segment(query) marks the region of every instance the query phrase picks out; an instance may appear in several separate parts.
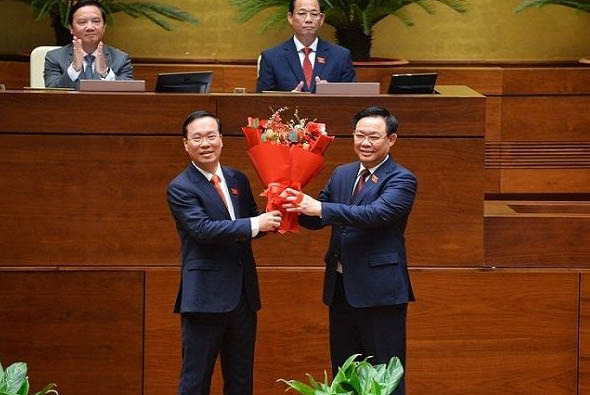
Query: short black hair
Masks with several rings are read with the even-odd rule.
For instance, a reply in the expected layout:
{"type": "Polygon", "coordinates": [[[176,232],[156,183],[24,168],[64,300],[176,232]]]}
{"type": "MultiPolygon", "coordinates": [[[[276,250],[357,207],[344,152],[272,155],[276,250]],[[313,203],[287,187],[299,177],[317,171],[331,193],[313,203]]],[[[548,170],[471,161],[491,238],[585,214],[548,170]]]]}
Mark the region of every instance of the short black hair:
{"type": "Polygon", "coordinates": [[[105,10],[99,1],[95,0],[80,0],[75,3],[70,10],[68,17],[68,24],[71,26],[73,22],[73,17],[75,12],[79,9],[85,6],[94,6],[98,8],[101,12],[103,20],[103,21],[106,25],[106,14],[105,10]]]}
{"type": "Polygon", "coordinates": [[[371,117],[381,117],[384,119],[386,127],[386,132],[388,136],[392,134],[397,132],[398,126],[398,122],[396,118],[386,109],[381,107],[372,106],[358,112],[353,118],[352,123],[353,130],[355,130],[357,124],[362,118],[371,117]]]}
{"type": "Polygon", "coordinates": [[[203,110],[199,110],[193,112],[187,116],[183,123],[182,129],[183,137],[187,139],[188,131],[188,125],[197,119],[201,118],[210,117],[216,120],[218,126],[218,130],[220,135],[222,134],[222,124],[220,119],[214,114],[208,111],[203,110]]]}
{"type": "MultiPolygon", "coordinates": [[[[292,14],[294,10],[296,0],[290,0],[289,5],[289,13],[291,13],[292,14]]],[[[320,12],[323,12],[323,1],[321,0],[317,0],[320,10],[320,12]]]]}

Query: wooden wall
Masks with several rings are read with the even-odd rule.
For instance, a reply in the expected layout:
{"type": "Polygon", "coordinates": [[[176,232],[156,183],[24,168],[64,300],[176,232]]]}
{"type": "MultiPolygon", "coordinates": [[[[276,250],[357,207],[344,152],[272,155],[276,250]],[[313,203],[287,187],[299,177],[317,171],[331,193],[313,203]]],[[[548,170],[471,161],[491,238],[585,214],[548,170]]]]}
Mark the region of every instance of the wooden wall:
{"type": "MultiPolygon", "coordinates": [[[[349,121],[354,112],[367,104],[367,99],[240,95],[97,94],[17,91],[0,93],[0,291],[0,354],[4,366],[16,360],[29,361],[33,391],[54,380],[64,393],[175,394],[180,364],[180,319],[171,312],[179,277],[178,243],[165,200],[165,185],[187,165],[178,130],[185,115],[198,107],[217,111],[225,122],[223,163],[246,170],[255,191],[263,188],[244,155],[245,145],[238,130],[248,115],[268,115],[268,105],[297,105],[302,113],[326,121],[337,138],[326,155],[326,167],[307,188],[312,194],[318,192],[335,166],[353,159],[349,121]]],[[[379,96],[370,101],[390,108],[401,120],[400,138],[392,151],[398,161],[418,174],[419,194],[407,233],[411,275],[418,299],[409,309],[407,379],[410,394],[522,394],[526,393],[581,394],[590,391],[588,246],[590,241],[589,203],[583,200],[561,202],[530,200],[532,195],[583,196],[587,191],[585,108],[588,69],[570,68],[552,70],[498,67],[443,67],[436,67],[441,84],[466,84],[485,94],[486,98],[447,87],[447,97],[428,98],[379,96]],[[485,201],[484,192],[496,196],[523,194],[528,200],[485,201]]],[[[322,261],[329,232],[302,231],[298,235],[272,236],[255,242],[263,304],[260,314],[256,357],[255,393],[265,395],[284,391],[277,378],[304,379],[306,371],[319,378],[329,366],[327,335],[327,308],[321,304],[322,261]]],[[[214,90],[228,92],[238,85],[251,89],[253,66],[221,67],[214,90]]],[[[391,69],[360,69],[358,78],[388,82],[391,69]]],[[[221,379],[217,370],[212,394],[221,394],[221,379]]],[[[144,65],[147,77],[162,69],[157,65],[144,65]]],[[[429,67],[398,69],[402,71],[433,69],[429,67]]]]}

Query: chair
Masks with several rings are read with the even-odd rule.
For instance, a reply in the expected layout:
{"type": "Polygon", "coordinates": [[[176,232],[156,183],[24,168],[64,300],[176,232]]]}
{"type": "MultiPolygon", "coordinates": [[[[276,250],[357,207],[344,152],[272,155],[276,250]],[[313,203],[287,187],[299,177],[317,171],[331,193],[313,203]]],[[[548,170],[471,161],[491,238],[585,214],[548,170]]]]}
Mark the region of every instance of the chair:
{"type": "Polygon", "coordinates": [[[60,48],[59,46],[40,46],[35,48],[31,51],[30,58],[30,86],[33,88],[43,88],[45,87],[43,74],[45,61],[45,56],[48,51],[55,49],[60,48]]]}

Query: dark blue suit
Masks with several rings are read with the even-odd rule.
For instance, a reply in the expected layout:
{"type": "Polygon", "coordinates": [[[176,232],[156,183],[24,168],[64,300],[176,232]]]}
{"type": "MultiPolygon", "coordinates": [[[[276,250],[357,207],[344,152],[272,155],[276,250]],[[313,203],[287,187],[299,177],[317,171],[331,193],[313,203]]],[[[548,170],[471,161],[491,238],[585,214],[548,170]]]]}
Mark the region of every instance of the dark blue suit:
{"type": "MultiPolygon", "coordinates": [[[[386,363],[393,356],[399,356],[405,367],[405,322],[407,302],[415,300],[407,269],[404,232],[417,190],[417,181],[412,173],[393,161],[390,156],[368,180],[353,202],[349,202],[360,165],[359,161],[337,167],[326,186],[320,193],[318,200],[322,201],[322,218],[301,216],[299,221],[303,226],[313,229],[318,229],[326,225],[332,225],[330,244],[325,258],[324,303],[330,306],[330,339],[333,374],[347,357],[355,353],[373,356],[372,363],[386,363]],[[337,262],[343,265],[343,274],[336,273],[337,262]]],[[[404,387],[402,383],[395,393],[403,393],[404,387]]]]}
{"type": "Polygon", "coordinates": [[[175,221],[182,248],[182,268],[180,285],[174,311],[181,314],[183,341],[183,364],[178,394],[208,394],[215,359],[220,352],[225,383],[224,393],[239,395],[251,393],[256,321],[256,311],[261,307],[255,263],[251,247],[252,232],[249,218],[258,215],[256,206],[247,177],[233,168],[221,167],[232,201],[236,218],[232,220],[223,202],[211,183],[192,164],[171,182],[168,188],[168,202],[175,221]]]}
{"type": "MultiPolygon", "coordinates": [[[[259,74],[257,82],[257,92],[273,90],[278,91],[292,91],[301,81],[305,81],[301,62],[292,38],[279,45],[262,52],[260,62],[259,74]]],[[[330,82],[355,82],[355,71],[352,64],[352,60],[349,49],[319,39],[313,72],[311,87],[304,83],[303,91],[315,93],[315,77],[318,76],[323,80],[330,82]]]]}

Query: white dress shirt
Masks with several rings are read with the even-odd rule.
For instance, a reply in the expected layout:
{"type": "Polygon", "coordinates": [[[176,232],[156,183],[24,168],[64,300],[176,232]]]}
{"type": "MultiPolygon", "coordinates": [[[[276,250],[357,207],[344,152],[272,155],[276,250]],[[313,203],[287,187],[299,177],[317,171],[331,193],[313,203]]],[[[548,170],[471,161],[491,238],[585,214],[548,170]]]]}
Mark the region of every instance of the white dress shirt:
{"type": "MultiPolygon", "coordinates": [[[[303,49],[305,47],[294,35],[293,38],[299,57],[302,68],[303,70],[303,63],[305,56],[303,49]]],[[[317,48],[318,42],[319,40],[316,36],[316,39],[312,42],[310,46],[308,47],[312,49],[312,50],[309,55],[309,58],[312,66],[312,70],[313,70],[315,63],[317,48]]]]}
{"type": "MultiPolygon", "coordinates": [[[[85,59],[83,59],[83,66],[80,71],[76,71],[73,67],[73,61],[70,65],[67,70],[68,75],[72,81],[77,81],[82,71],[85,70],[88,65],[85,59]]],[[[107,75],[103,79],[103,77],[99,75],[99,78],[102,80],[112,81],[116,79],[116,76],[112,69],[111,70],[109,66],[107,75]]],[[[93,71],[95,71],[96,67],[98,48],[90,55],[95,57],[92,67],[93,71]]],[[[84,50],[84,56],[88,55],[84,50]]]]}

